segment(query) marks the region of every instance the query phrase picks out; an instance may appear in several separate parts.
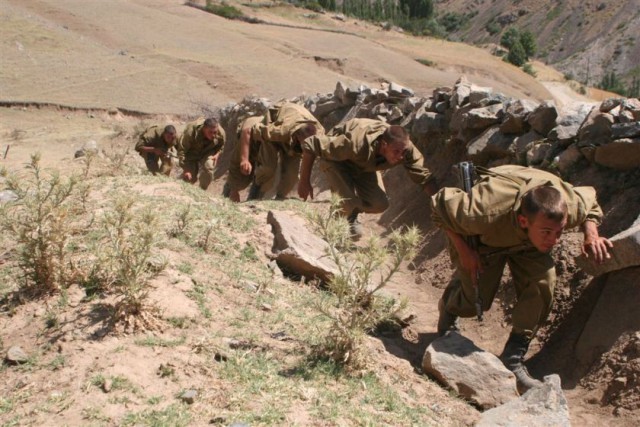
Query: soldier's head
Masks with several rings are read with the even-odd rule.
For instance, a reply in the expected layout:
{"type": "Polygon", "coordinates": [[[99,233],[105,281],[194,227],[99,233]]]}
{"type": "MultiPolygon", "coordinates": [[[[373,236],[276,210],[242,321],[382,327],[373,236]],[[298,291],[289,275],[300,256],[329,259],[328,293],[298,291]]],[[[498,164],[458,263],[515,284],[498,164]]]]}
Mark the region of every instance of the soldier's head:
{"type": "Polygon", "coordinates": [[[295,131],[292,135],[292,139],[294,144],[298,144],[310,137],[316,135],[317,131],[317,127],[312,123],[307,123],[295,131]]]}
{"type": "Polygon", "coordinates": [[[517,218],[519,226],[526,231],[529,239],[535,248],[542,252],[549,252],[558,242],[567,223],[568,208],[567,204],[559,190],[551,186],[543,185],[531,189],[524,194],[521,200],[521,204],[517,214],[517,218]]]}
{"type": "Polygon", "coordinates": [[[164,129],[162,135],[163,138],[166,143],[172,145],[176,138],[176,128],[172,125],[166,125],[164,129]]]}
{"type": "Polygon", "coordinates": [[[380,143],[378,149],[378,154],[382,155],[390,164],[395,165],[400,163],[404,160],[410,141],[409,135],[403,127],[394,125],[386,129],[384,133],[381,136],[380,143]]]}
{"type": "Polygon", "coordinates": [[[218,120],[214,118],[208,118],[204,121],[202,129],[202,133],[205,139],[211,141],[217,136],[218,132],[218,120]]]}

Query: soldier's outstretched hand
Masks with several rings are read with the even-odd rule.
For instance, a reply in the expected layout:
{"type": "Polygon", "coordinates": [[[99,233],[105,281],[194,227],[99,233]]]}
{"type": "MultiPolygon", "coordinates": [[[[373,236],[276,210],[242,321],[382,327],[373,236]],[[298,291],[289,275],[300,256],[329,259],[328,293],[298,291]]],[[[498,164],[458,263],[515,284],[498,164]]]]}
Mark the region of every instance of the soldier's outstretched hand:
{"type": "Polygon", "coordinates": [[[593,239],[585,239],[582,250],[584,255],[595,263],[602,264],[605,260],[610,258],[609,249],[613,247],[613,245],[607,238],[601,237],[597,237],[593,239]]]}

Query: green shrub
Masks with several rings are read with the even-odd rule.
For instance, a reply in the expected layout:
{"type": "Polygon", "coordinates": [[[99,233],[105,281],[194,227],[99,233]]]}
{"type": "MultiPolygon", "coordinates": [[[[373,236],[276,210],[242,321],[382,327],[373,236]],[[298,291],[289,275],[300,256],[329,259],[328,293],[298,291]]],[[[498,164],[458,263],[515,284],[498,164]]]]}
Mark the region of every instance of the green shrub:
{"type": "Polygon", "coordinates": [[[81,200],[89,188],[81,185],[78,177],[62,178],[57,172],[45,173],[40,164],[40,154],[33,154],[27,167],[28,173],[20,176],[3,171],[7,189],[15,193],[18,199],[2,206],[0,213],[0,229],[11,234],[19,246],[19,265],[25,276],[24,289],[39,295],[57,292],[67,287],[71,280],[75,277],[76,271],[71,260],[70,242],[73,236],[81,232],[85,227],[79,223],[83,207],[81,200]]]}
{"type": "Polygon", "coordinates": [[[339,198],[333,197],[329,212],[325,214],[318,213],[311,217],[320,234],[328,243],[328,257],[336,264],[338,271],[328,283],[328,288],[333,295],[324,299],[316,307],[321,314],[329,319],[332,325],[328,330],[323,343],[316,348],[316,356],[330,359],[350,369],[358,370],[366,365],[366,358],[362,350],[364,338],[381,323],[390,320],[405,306],[405,302],[399,302],[379,296],[378,293],[398,270],[402,261],[413,257],[420,238],[417,228],[411,227],[403,233],[396,230],[390,236],[390,244],[388,248],[384,247],[378,237],[372,237],[362,246],[355,246],[351,240],[347,221],[339,213],[341,208],[339,198]]]}
{"type": "Polygon", "coordinates": [[[240,19],[244,17],[243,13],[236,7],[225,2],[219,4],[215,3],[210,0],[207,0],[207,3],[205,9],[209,12],[228,19],[232,20],[236,19],[240,19]]]}
{"type": "Polygon", "coordinates": [[[530,63],[527,63],[523,65],[523,71],[532,76],[535,77],[537,76],[537,73],[530,63]]]}
{"type": "Polygon", "coordinates": [[[489,21],[485,26],[485,30],[492,36],[499,33],[501,31],[501,27],[498,23],[494,21],[489,21]]]}

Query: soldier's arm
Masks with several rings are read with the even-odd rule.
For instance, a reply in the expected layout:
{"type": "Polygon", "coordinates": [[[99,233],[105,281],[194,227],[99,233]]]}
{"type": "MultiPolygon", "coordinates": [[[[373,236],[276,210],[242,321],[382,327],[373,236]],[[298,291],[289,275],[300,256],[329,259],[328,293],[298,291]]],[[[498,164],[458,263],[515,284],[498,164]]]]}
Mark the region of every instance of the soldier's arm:
{"type": "Polygon", "coordinates": [[[252,166],[249,160],[249,156],[251,135],[252,127],[248,126],[241,130],[239,145],[240,155],[240,169],[242,174],[246,175],[250,175],[252,170],[252,166]]]}
{"type": "Polygon", "coordinates": [[[176,148],[178,156],[179,164],[180,167],[184,167],[184,164],[186,156],[186,152],[190,147],[190,142],[189,138],[187,134],[187,130],[181,135],[181,136],[177,143],[176,148]]]}
{"type": "Polygon", "coordinates": [[[313,188],[311,184],[311,173],[316,156],[310,151],[303,151],[302,159],[300,169],[300,177],[298,185],[298,194],[305,202],[309,196],[313,200],[313,188]]]}
{"type": "Polygon", "coordinates": [[[411,143],[407,152],[405,159],[404,166],[409,174],[410,177],[413,181],[422,186],[424,191],[430,196],[434,195],[437,192],[438,188],[435,178],[428,168],[424,167],[424,158],[418,149],[411,143]]]}

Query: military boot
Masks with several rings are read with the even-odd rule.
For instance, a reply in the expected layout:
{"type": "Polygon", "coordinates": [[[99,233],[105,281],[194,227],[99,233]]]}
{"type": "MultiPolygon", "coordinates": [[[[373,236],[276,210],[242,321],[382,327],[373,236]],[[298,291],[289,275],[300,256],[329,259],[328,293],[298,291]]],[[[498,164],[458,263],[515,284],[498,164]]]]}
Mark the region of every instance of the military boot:
{"type": "Polygon", "coordinates": [[[228,198],[230,197],[231,189],[230,184],[227,182],[226,182],[223,187],[222,195],[224,198],[228,198]]]}
{"type": "Polygon", "coordinates": [[[247,199],[247,201],[252,200],[261,200],[264,194],[261,191],[261,190],[260,186],[253,182],[248,192],[247,199]]]}
{"type": "Polygon", "coordinates": [[[459,332],[458,320],[458,316],[450,313],[444,308],[444,303],[442,299],[438,302],[439,316],[437,327],[437,332],[440,337],[444,336],[447,332],[452,331],[459,332]]]}
{"type": "Polygon", "coordinates": [[[527,370],[523,362],[524,356],[528,349],[530,340],[524,336],[512,333],[509,338],[502,353],[499,357],[502,362],[509,370],[513,372],[516,378],[518,392],[522,395],[528,390],[543,385],[542,382],[532,377],[527,370]]]}
{"type": "Polygon", "coordinates": [[[352,213],[346,218],[349,224],[349,229],[353,240],[359,240],[364,234],[362,226],[358,219],[359,211],[355,208],[352,213]]]}

